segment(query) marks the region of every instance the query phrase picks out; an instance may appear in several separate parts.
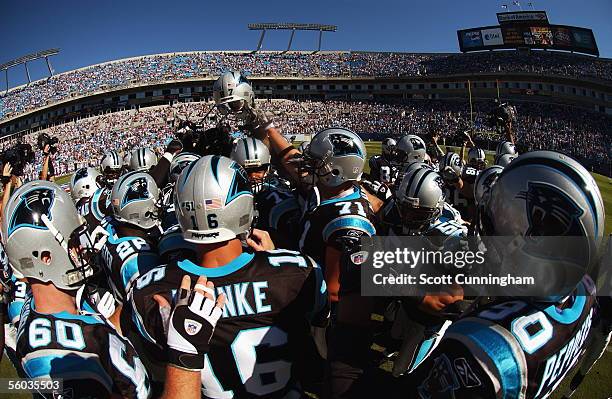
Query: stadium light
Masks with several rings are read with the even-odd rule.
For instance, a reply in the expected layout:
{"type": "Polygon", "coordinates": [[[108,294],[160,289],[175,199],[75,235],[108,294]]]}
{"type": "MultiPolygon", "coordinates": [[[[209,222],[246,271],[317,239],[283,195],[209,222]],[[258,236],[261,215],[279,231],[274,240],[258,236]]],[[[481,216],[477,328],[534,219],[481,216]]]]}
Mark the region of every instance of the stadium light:
{"type": "Polygon", "coordinates": [[[315,53],[321,50],[322,36],[324,31],[327,32],[336,32],[337,26],[333,25],[315,24],[293,23],[254,23],[248,25],[248,30],[261,30],[262,32],[259,39],[257,47],[254,53],[260,50],[267,30],[291,30],[288,46],[285,52],[290,51],[295,32],[297,30],[305,31],[312,30],[319,31],[318,45],[317,50],[313,52],[315,53]]]}
{"type": "Polygon", "coordinates": [[[53,71],[48,57],[59,54],[60,49],[58,48],[49,49],[40,51],[23,56],[17,58],[0,65],[0,70],[5,70],[6,84],[6,93],[9,89],[8,70],[13,67],[23,64],[25,68],[26,76],[29,84],[31,80],[28,67],[27,62],[32,61],[43,58],[45,58],[46,62],[49,72],[50,76],[53,76],[53,71]]]}

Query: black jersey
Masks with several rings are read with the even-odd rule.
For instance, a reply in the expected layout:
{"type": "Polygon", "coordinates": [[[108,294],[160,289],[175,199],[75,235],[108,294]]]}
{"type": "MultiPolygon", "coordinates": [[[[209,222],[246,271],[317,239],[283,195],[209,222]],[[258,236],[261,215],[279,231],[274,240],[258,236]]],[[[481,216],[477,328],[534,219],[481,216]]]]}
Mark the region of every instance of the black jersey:
{"type": "Polygon", "coordinates": [[[309,323],[319,324],[327,319],[327,293],[320,268],[309,258],[294,251],[275,250],[265,252],[243,253],[227,265],[215,268],[203,268],[187,260],[156,268],[138,279],[132,292],[130,309],[121,317],[124,321],[128,316],[143,337],[162,348],[166,345],[163,323],[157,304],[152,298],[157,293],[170,300],[186,273],[194,281],[202,274],[214,283],[217,294],[224,293],[227,299],[222,317],[217,324],[212,338],[202,374],[203,395],[210,398],[243,397],[281,397],[297,387],[292,370],[295,363],[304,357],[304,348],[302,344],[310,332],[309,323]]]}
{"type": "Polygon", "coordinates": [[[166,229],[165,230],[159,240],[158,245],[158,253],[161,260],[161,265],[186,259],[194,260],[196,248],[195,244],[185,241],[183,235],[180,225],[176,224],[166,229]]]}
{"type": "Polygon", "coordinates": [[[466,197],[463,192],[454,186],[449,184],[445,184],[444,188],[445,200],[448,203],[459,212],[461,216],[464,220],[468,220],[470,213],[469,214],[470,203],[473,203],[473,199],[466,197]]]}
{"type": "Polygon", "coordinates": [[[72,314],[65,312],[50,314],[43,314],[36,311],[33,297],[29,297],[24,304],[17,336],[17,352],[27,376],[31,378],[46,378],[63,379],[63,397],[80,398],[108,398],[114,395],[130,398],[144,399],[150,396],[150,392],[148,375],[131,343],[124,338],[109,324],[96,314],[72,314]]]}
{"type": "Polygon", "coordinates": [[[424,398],[437,397],[444,392],[444,397],[465,398],[545,398],[554,390],[568,373],[575,368],[586,349],[591,328],[599,321],[598,306],[592,281],[586,277],[579,285],[575,294],[568,299],[565,307],[540,305],[518,299],[494,302],[457,321],[450,326],[440,344],[426,360],[405,380],[407,388],[416,386],[419,394],[410,395],[408,389],[405,397],[419,397],[424,398]]]}
{"type": "Polygon", "coordinates": [[[314,188],[307,204],[306,210],[301,221],[301,234],[299,243],[301,251],[312,257],[324,267],[325,251],[327,245],[343,250],[338,240],[339,237],[350,236],[358,237],[365,236],[374,236],[376,232],[373,222],[375,218],[372,208],[366,195],[359,186],[353,186],[350,191],[337,198],[319,201],[318,189],[314,188]]]}
{"type": "Polygon", "coordinates": [[[164,231],[170,228],[178,223],[177,221],[176,214],[173,201],[173,196],[175,184],[174,183],[170,183],[163,188],[160,193],[160,197],[162,201],[161,226],[164,231]]]}
{"type": "Polygon", "coordinates": [[[106,224],[106,231],[109,234],[107,240],[100,253],[101,262],[108,277],[109,283],[113,290],[115,299],[123,304],[127,293],[131,288],[133,283],[140,275],[145,273],[153,268],[162,264],[158,253],[156,244],[149,240],[140,237],[120,236],[116,229],[116,220],[109,220],[106,224]]]}
{"type": "Polygon", "coordinates": [[[81,199],[77,204],[77,211],[83,216],[87,222],[88,229],[90,233],[98,226],[105,226],[105,217],[111,214],[111,205],[110,200],[111,194],[111,190],[107,188],[98,188],[91,197],[81,199]]]}
{"type": "Polygon", "coordinates": [[[398,176],[399,170],[396,166],[392,164],[390,160],[381,155],[374,155],[369,159],[370,172],[369,174],[371,179],[374,181],[379,181],[385,184],[390,185],[394,183],[398,176]]]}
{"type": "Polygon", "coordinates": [[[271,186],[265,186],[263,190],[259,191],[255,196],[255,205],[258,212],[258,215],[255,227],[259,229],[268,231],[273,241],[277,247],[282,248],[297,249],[299,221],[301,214],[301,209],[296,192],[282,189],[271,186]]]}

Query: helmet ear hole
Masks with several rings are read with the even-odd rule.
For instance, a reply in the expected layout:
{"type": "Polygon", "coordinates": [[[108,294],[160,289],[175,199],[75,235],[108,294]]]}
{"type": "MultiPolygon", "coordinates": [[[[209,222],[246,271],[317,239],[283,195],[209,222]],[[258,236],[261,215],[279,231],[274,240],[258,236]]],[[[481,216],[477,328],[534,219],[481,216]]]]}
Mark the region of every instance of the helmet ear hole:
{"type": "Polygon", "coordinates": [[[32,256],[36,258],[38,258],[39,254],[39,252],[37,251],[32,251],[32,256]]]}
{"type": "Polygon", "coordinates": [[[50,251],[42,251],[40,255],[40,260],[47,265],[51,263],[51,255],[50,251]]]}

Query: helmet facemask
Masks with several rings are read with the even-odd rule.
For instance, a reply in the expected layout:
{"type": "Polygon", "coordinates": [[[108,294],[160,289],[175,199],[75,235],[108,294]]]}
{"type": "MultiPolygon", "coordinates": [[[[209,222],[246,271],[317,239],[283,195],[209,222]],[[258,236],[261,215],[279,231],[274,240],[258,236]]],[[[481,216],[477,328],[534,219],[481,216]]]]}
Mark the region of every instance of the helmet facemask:
{"type": "Polygon", "coordinates": [[[266,184],[269,170],[271,165],[265,164],[258,167],[245,167],[251,187],[253,194],[257,194],[265,189],[266,184]]]}
{"type": "Polygon", "coordinates": [[[403,228],[408,230],[409,234],[417,234],[421,233],[440,215],[441,211],[440,207],[434,208],[429,208],[418,206],[419,198],[407,198],[400,201],[397,201],[396,204],[401,220],[403,228]]]}

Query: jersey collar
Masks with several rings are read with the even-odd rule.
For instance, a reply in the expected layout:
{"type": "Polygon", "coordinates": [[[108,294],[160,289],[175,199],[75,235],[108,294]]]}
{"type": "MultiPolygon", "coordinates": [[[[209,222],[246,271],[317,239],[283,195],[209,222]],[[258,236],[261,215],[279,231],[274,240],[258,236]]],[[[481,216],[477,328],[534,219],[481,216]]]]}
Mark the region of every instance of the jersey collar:
{"type": "Polygon", "coordinates": [[[225,265],[213,268],[207,268],[195,264],[189,260],[185,260],[177,262],[178,267],[187,272],[198,276],[215,277],[220,277],[228,275],[240,269],[250,263],[254,257],[254,253],[244,252],[243,253],[225,265]]]}

